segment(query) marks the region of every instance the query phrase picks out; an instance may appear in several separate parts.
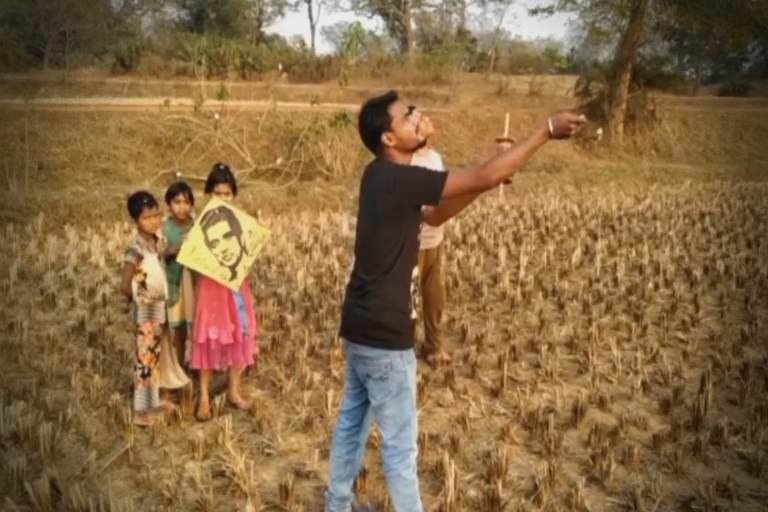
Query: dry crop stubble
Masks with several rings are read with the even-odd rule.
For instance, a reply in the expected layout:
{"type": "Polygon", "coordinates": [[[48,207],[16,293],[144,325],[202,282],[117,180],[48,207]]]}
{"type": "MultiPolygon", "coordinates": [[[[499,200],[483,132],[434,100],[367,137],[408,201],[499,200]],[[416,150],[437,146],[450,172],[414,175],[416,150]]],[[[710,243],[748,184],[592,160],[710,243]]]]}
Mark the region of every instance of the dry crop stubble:
{"type": "MultiPolygon", "coordinates": [[[[602,506],[633,510],[676,509],[684,503],[710,510],[759,510],[765,496],[766,311],[768,307],[768,197],[766,185],[726,182],[629,190],[606,185],[578,192],[555,189],[522,193],[512,199],[485,198],[449,225],[446,246],[448,291],[447,348],[456,354],[454,366],[437,369],[419,367],[420,469],[426,506],[442,510],[601,510],[602,506]]],[[[230,414],[222,402],[215,422],[196,426],[187,416],[146,431],[134,428],[129,417],[131,337],[126,306],[116,291],[121,252],[132,228],[123,222],[62,229],[43,215],[25,225],[8,225],[0,234],[5,252],[0,280],[4,353],[0,407],[0,438],[6,508],[90,510],[112,501],[117,509],[169,506],[202,510],[232,508],[314,510],[322,497],[331,429],[342,391],[343,356],[336,332],[340,302],[351,263],[353,228],[348,214],[326,209],[316,214],[291,212],[265,219],[274,234],[250,277],[262,327],[260,364],[245,376],[246,388],[257,396],[255,412],[230,414]]],[[[387,493],[374,441],[367,452],[363,501],[381,506],[387,493]]]]}

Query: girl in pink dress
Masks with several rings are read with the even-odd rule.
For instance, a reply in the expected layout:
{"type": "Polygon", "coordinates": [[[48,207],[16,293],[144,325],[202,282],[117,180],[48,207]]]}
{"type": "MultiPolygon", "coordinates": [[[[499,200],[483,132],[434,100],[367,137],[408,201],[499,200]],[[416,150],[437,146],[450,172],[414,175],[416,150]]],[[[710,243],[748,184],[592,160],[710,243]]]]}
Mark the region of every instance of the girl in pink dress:
{"type": "MultiPolygon", "coordinates": [[[[209,387],[212,370],[228,369],[227,402],[239,410],[249,410],[252,406],[252,402],[243,397],[241,390],[241,376],[244,369],[254,363],[257,352],[256,337],[257,327],[248,277],[244,278],[239,290],[236,292],[201,274],[197,287],[190,367],[200,371],[200,395],[195,415],[199,422],[211,419],[209,387]]],[[[212,210],[201,221],[206,229],[217,238],[210,248],[224,265],[243,249],[239,224],[227,208],[212,210]]],[[[204,190],[206,194],[215,196],[225,201],[231,201],[237,196],[237,186],[235,178],[229,167],[218,162],[209,173],[204,190]]]]}

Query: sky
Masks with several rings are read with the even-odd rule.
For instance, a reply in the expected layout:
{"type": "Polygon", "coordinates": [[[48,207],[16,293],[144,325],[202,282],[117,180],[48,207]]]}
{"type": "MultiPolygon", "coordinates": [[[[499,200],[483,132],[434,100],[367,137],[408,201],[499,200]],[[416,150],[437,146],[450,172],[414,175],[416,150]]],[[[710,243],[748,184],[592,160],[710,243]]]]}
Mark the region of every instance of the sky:
{"type": "MultiPolygon", "coordinates": [[[[569,16],[560,14],[550,17],[532,17],[528,15],[528,8],[543,4],[543,0],[521,0],[510,7],[504,21],[503,26],[514,36],[516,35],[526,39],[530,39],[551,37],[561,40],[565,37],[569,16]]],[[[332,47],[322,36],[321,27],[332,25],[340,21],[360,21],[366,29],[377,30],[382,30],[382,25],[379,20],[356,16],[351,13],[344,13],[330,12],[324,9],[321,15],[316,37],[318,53],[328,53],[333,51],[332,47]]],[[[295,35],[301,35],[309,45],[310,36],[309,25],[306,10],[302,7],[301,11],[290,12],[267,30],[271,32],[276,32],[287,37],[295,35]]]]}

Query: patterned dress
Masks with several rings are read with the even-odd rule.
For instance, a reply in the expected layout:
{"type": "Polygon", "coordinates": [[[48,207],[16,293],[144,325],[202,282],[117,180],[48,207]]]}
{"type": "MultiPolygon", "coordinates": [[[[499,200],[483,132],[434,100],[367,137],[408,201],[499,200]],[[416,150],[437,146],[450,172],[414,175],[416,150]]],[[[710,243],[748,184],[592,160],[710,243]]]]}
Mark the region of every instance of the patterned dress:
{"type": "Polygon", "coordinates": [[[159,406],[159,387],[176,388],[185,386],[189,381],[179,366],[168,339],[166,307],[167,283],[164,266],[160,255],[164,246],[162,239],[158,237],[150,239],[138,233],[129,244],[125,252],[124,262],[133,264],[135,268],[132,284],[132,314],[136,335],[135,358],[133,371],[134,385],[134,410],[138,412],[146,412],[159,406]]]}

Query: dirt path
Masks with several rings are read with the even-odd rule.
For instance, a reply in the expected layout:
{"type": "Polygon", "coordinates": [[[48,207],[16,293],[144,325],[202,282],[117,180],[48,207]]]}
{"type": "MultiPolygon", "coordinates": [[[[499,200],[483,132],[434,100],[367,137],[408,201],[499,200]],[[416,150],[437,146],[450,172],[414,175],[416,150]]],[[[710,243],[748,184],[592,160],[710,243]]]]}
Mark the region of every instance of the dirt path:
{"type": "MultiPolygon", "coordinates": [[[[0,99],[0,106],[14,108],[29,108],[49,110],[86,111],[171,111],[183,110],[187,111],[197,105],[196,101],[190,98],[167,98],[159,97],[137,98],[102,97],[72,98],[53,97],[28,100],[21,98],[6,98],[0,99]]],[[[318,111],[357,110],[360,105],[351,103],[322,103],[304,102],[270,101],[232,100],[225,101],[209,100],[204,103],[202,108],[217,110],[261,110],[275,109],[279,110],[318,111]]]]}
{"type": "MultiPolygon", "coordinates": [[[[181,97],[125,97],[105,96],[103,97],[50,97],[29,99],[25,98],[0,98],[0,108],[45,110],[50,111],[103,111],[112,112],[135,111],[158,111],[168,112],[187,111],[197,106],[205,110],[224,111],[238,110],[263,111],[273,109],[281,111],[314,111],[323,112],[343,110],[357,111],[360,103],[340,102],[246,100],[207,100],[201,104],[193,98],[181,97]]],[[[691,112],[748,113],[768,112],[768,98],[732,99],[702,99],[658,97],[658,105],[662,110],[691,112]]],[[[542,106],[524,107],[516,105],[508,110],[518,112],[541,112],[542,106]]],[[[429,110],[435,112],[447,112],[465,110],[464,105],[453,108],[429,106],[429,110]]]]}
{"type": "Polygon", "coordinates": [[[742,98],[730,97],[706,96],[679,96],[663,94],[654,94],[653,98],[658,106],[666,110],[697,112],[739,113],[768,111],[768,98],[764,97],[746,97],[742,98]]]}

